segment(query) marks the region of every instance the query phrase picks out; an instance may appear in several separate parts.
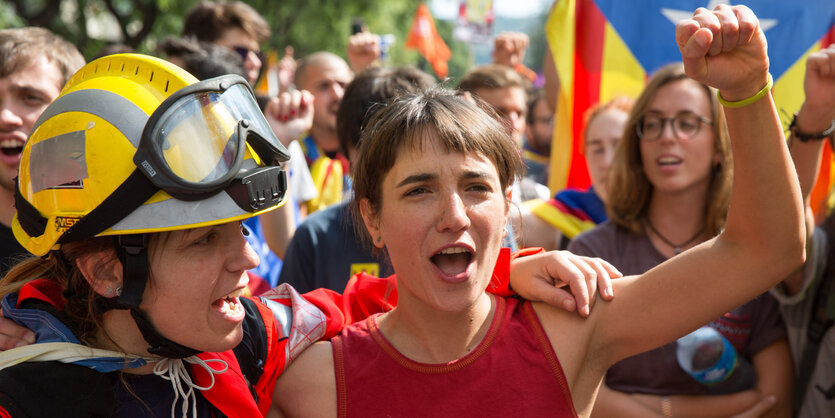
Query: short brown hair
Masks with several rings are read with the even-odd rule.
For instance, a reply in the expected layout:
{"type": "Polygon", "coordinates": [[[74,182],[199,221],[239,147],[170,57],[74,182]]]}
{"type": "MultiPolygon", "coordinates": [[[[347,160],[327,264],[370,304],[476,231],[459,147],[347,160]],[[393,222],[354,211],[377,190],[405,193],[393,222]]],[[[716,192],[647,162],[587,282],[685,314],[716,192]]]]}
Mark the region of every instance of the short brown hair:
{"type": "Polygon", "coordinates": [[[538,88],[532,90],[528,93],[527,106],[528,111],[525,116],[526,124],[529,125],[534,125],[535,121],[534,118],[535,117],[534,112],[535,107],[537,106],[539,102],[545,100],[544,89],[538,88]]]}
{"type": "Polygon", "coordinates": [[[359,73],[347,86],[337,113],[337,135],[339,142],[340,150],[345,156],[349,156],[349,150],[357,147],[360,137],[362,128],[366,123],[375,106],[380,106],[399,95],[423,91],[433,85],[435,80],[429,75],[415,68],[409,67],[390,68],[386,67],[372,67],[359,73]]]}
{"type": "Polygon", "coordinates": [[[214,42],[222,37],[229,28],[239,28],[259,43],[265,43],[270,37],[270,28],[262,16],[257,11],[247,4],[240,1],[229,2],[221,1],[214,2],[203,1],[192,8],[187,14],[184,21],[183,36],[192,36],[201,41],[214,42]]]}
{"type": "Polygon", "coordinates": [[[6,77],[20,70],[40,55],[46,57],[48,61],[57,67],[62,76],[61,88],[75,72],[85,65],[85,60],[75,46],[57,35],[46,29],[38,27],[26,27],[22,28],[0,30],[0,78],[6,77]]]}
{"type": "Polygon", "coordinates": [[[713,89],[691,79],[685,74],[683,64],[677,63],[664,66],[653,75],[633,107],[626,124],[623,136],[617,147],[610,168],[610,173],[607,183],[607,212],[612,222],[636,233],[643,234],[643,227],[653,188],[645,174],[640,151],[640,139],[637,134],[636,127],[647,111],[653,98],[662,87],[681,80],[688,80],[701,86],[711,105],[712,131],[714,135],[714,149],[720,156],[720,161],[713,170],[708,191],[707,207],[705,211],[705,225],[707,232],[714,236],[723,230],[730,201],[731,184],[733,172],[730,142],[724,113],[713,89]]]}
{"type": "MultiPolygon", "coordinates": [[[[493,163],[497,171],[503,192],[523,171],[523,164],[516,145],[497,120],[485,112],[477,105],[456,95],[453,91],[440,87],[431,87],[424,92],[401,96],[374,114],[362,133],[356,162],[352,171],[354,179],[353,185],[355,197],[352,203],[355,216],[359,218],[359,202],[366,198],[373,211],[379,213],[382,203],[382,181],[404,149],[421,150],[428,137],[436,138],[441,148],[447,151],[482,155],[493,163]]],[[[368,240],[367,231],[358,227],[359,232],[368,240]]],[[[364,225],[359,219],[357,225],[364,225]]]]}
{"type": "Polygon", "coordinates": [[[495,89],[513,87],[521,87],[527,93],[530,87],[530,83],[512,68],[504,65],[494,64],[491,64],[477,67],[467,72],[463,77],[458,86],[458,90],[474,93],[479,89],[495,89]]]}

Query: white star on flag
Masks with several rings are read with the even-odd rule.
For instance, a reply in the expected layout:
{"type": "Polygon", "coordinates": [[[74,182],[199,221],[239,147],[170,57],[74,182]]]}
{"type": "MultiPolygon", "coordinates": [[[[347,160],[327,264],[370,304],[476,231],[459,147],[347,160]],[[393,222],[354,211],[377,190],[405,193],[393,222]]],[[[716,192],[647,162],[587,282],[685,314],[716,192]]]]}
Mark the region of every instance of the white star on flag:
{"type": "MultiPolygon", "coordinates": [[[[662,8],[661,13],[671,21],[675,25],[681,20],[689,18],[693,15],[692,11],[662,8]]],[[[759,19],[760,26],[764,33],[778,24],[777,19],[759,19]]],[[[713,10],[719,4],[731,5],[731,2],[727,0],[711,0],[705,8],[709,10],[713,10]]]]}

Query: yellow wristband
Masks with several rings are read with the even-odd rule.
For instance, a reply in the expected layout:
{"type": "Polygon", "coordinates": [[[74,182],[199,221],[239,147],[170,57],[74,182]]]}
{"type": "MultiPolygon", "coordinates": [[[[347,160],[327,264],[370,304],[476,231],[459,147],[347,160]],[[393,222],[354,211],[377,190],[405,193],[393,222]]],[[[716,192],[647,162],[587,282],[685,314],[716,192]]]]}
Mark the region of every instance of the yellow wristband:
{"type": "Polygon", "coordinates": [[[717,93],[718,101],[724,106],[728,108],[738,108],[746,106],[754,103],[763,97],[772,89],[773,85],[773,80],[772,76],[769,71],[767,74],[767,84],[760,90],[752,96],[748,98],[742,100],[736,101],[728,101],[722,97],[721,93],[718,90],[717,93]]]}

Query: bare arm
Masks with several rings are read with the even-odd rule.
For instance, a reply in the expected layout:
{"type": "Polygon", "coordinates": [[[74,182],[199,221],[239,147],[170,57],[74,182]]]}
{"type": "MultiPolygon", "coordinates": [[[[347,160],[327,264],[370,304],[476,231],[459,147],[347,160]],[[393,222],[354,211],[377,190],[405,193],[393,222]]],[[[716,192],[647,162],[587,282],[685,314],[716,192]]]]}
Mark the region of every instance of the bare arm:
{"type": "Polygon", "coordinates": [[[381,39],[379,35],[367,32],[360,32],[351,36],[348,42],[346,55],[351,69],[354,73],[358,73],[363,70],[379,64],[379,59],[381,56],[381,39]]]}
{"type": "MultiPolygon", "coordinates": [[[[835,43],[827,48],[812,54],[807,58],[804,85],[805,100],[797,114],[795,127],[790,134],[789,140],[791,155],[797,172],[803,198],[806,206],[807,226],[807,239],[810,239],[815,224],[809,201],[811,191],[817,179],[818,169],[821,163],[823,144],[826,139],[803,142],[794,136],[794,131],[810,134],[822,132],[827,129],[835,118],[835,43]]],[[[802,288],[804,275],[802,268],[794,272],[785,279],[783,283],[788,294],[795,294],[802,288]]]]}
{"type": "Polygon", "coordinates": [[[593,418],[601,418],[617,416],[623,418],[663,417],[660,407],[660,397],[649,395],[642,395],[642,398],[638,398],[629,394],[611,389],[605,383],[601,385],[591,416],[593,418]],[[652,408],[657,403],[658,407],[652,408]]]}
{"type": "Polygon", "coordinates": [[[274,391],[270,416],[298,417],[302,416],[319,417],[332,417],[337,416],[337,408],[334,366],[331,344],[327,342],[319,342],[306,349],[278,378],[274,391]]]}
{"type": "MultiPolygon", "coordinates": [[[[620,297],[595,312],[600,315],[591,343],[592,350],[600,348],[610,363],[670,341],[761,293],[799,266],[803,260],[804,230],[800,192],[782,133],[782,128],[770,93],[754,103],[738,108],[725,108],[735,163],[732,197],[725,230],[716,238],[662,264],[640,276],[640,280],[620,280],[615,282],[620,297]]],[[[768,65],[765,38],[753,13],[744,6],[720,6],[712,12],[699,8],[693,18],[678,23],[676,32],[687,74],[698,81],[717,88],[727,100],[736,101],[752,96],[766,84],[768,65]]]]}
{"type": "Polygon", "coordinates": [[[788,343],[784,338],[773,343],[755,355],[753,359],[753,363],[757,372],[758,380],[756,390],[764,397],[771,395],[776,396],[776,403],[762,417],[792,417],[793,409],[794,373],[791,354],[788,343]]]}
{"type": "Polygon", "coordinates": [[[552,55],[550,47],[545,49],[545,54],[543,60],[543,69],[545,82],[544,89],[546,100],[550,108],[554,112],[556,112],[557,102],[560,86],[560,81],[552,55]]]}
{"type": "MultiPolygon", "coordinates": [[[[269,101],[264,111],[266,118],[279,141],[286,147],[310,129],[312,125],[313,113],[313,95],[304,89],[290,92],[284,92],[269,101]]],[[[283,258],[286,247],[295,231],[295,220],[292,206],[286,204],[281,207],[260,217],[265,240],[270,248],[279,258],[283,258]]],[[[288,194],[293,191],[289,189],[288,194]]]]}
{"type": "MultiPolygon", "coordinates": [[[[747,413],[758,406],[763,399],[773,395],[775,402],[764,412],[755,416],[770,417],[790,417],[792,413],[793,374],[790,351],[785,338],[773,343],[755,355],[753,361],[758,380],[755,389],[724,395],[678,395],[669,397],[674,417],[718,418],[747,413]]],[[[661,412],[661,397],[649,395],[628,395],[615,392],[656,412],[661,412]]],[[[603,401],[610,403],[619,398],[605,399],[601,389],[601,395],[598,399],[598,405],[603,401]]],[[[622,408],[627,403],[622,401],[617,403],[617,408],[622,408]]]]}
{"type": "Polygon", "coordinates": [[[26,328],[16,324],[15,322],[9,319],[2,317],[2,311],[0,311],[0,351],[9,350],[21,346],[31,344],[35,342],[35,334],[26,328]]]}
{"type": "MultiPolygon", "coordinates": [[[[708,418],[722,418],[746,412],[755,406],[762,398],[758,391],[748,390],[731,394],[719,395],[676,395],[667,397],[669,401],[673,416],[677,417],[708,418]]],[[[633,394],[627,396],[635,402],[639,402],[657,413],[661,412],[661,396],[633,394]]]]}
{"type": "MultiPolygon", "coordinates": [[[[835,117],[835,43],[827,48],[812,54],[807,58],[804,85],[805,100],[797,114],[795,130],[808,134],[822,132],[828,128],[835,117]]],[[[791,153],[797,172],[804,200],[808,198],[816,180],[820,163],[824,140],[813,140],[806,143],[790,136],[791,153]]]]}

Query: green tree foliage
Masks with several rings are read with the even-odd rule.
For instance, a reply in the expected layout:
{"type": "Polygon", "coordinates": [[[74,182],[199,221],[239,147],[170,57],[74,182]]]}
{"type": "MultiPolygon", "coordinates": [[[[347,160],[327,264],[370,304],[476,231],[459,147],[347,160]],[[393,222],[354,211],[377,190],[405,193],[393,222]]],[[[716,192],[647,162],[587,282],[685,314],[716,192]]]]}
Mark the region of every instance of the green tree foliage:
{"type": "MultiPolygon", "coordinates": [[[[284,45],[291,45],[295,48],[297,57],[302,57],[310,53],[321,50],[329,50],[344,56],[348,38],[351,33],[351,23],[354,18],[358,17],[363,19],[371,32],[381,34],[394,34],[396,38],[396,45],[402,45],[407,36],[415,10],[420,0],[381,1],[373,0],[334,1],[330,0],[283,0],[279,2],[268,0],[253,0],[251,4],[264,3],[260,9],[272,25],[273,33],[270,46],[281,51],[284,45]]],[[[391,62],[398,65],[407,61],[402,46],[391,49],[391,62]]]]}
{"type": "MultiPolygon", "coordinates": [[[[181,33],[184,16],[199,0],[4,0],[0,5],[0,27],[40,26],[48,28],[74,43],[88,59],[95,57],[106,45],[116,43],[124,44],[140,52],[154,54],[157,44],[167,36],[176,36],[181,33]]],[[[261,13],[270,25],[273,34],[265,47],[283,53],[285,45],[293,45],[297,59],[315,51],[328,50],[344,56],[353,18],[362,18],[371,32],[381,34],[392,34],[396,37],[387,61],[391,65],[417,65],[431,74],[431,69],[415,50],[405,49],[403,45],[409,33],[416,8],[422,0],[243,0],[261,13]]],[[[452,86],[474,63],[472,47],[452,40],[454,22],[435,20],[438,31],[453,53],[449,66],[452,86]]],[[[532,35],[532,44],[526,59],[529,66],[540,68],[536,58],[541,55],[542,44],[537,45],[536,35],[532,35]]]]}
{"type": "MultiPolygon", "coordinates": [[[[177,1],[173,0],[6,0],[0,8],[0,26],[5,27],[17,27],[26,25],[47,27],[77,45],[86,57],[93,57],[105,44],[117,42],[125,44],[142,52],[153,53],[157,43],[167,36],[175,36],[181,33],[183,16],[198,0],[177,1]]],[[[363,18],[372,32],[396,35],[396,45],[401,45],[408,33],[414,11],[421,0],[339,0],[244,0],[265,16],[273,31],[268,47],[283,51],[285,45],[293,45],[297,58],[319,50],[330,50],[343,55],[350,35],[352,18],[363,18]]],[[[404,64],[408,58],[414,62],[414,56],[410,56],[400,46],[391,49],[391,63],[404,64]]]]}

